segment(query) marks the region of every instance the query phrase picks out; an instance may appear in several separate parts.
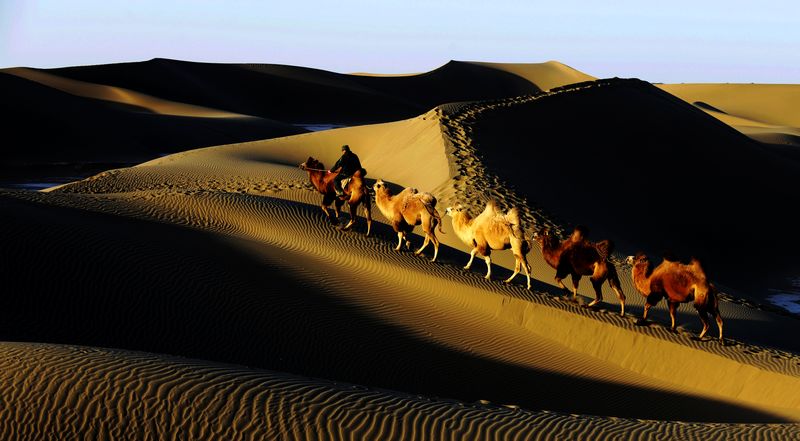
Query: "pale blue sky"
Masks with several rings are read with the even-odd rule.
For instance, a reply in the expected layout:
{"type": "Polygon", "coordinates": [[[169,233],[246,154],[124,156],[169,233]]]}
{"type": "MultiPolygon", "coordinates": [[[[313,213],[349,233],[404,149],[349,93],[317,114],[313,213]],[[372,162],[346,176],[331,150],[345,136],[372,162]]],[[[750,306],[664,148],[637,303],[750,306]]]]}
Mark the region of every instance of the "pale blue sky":
{"type": "Polygon", "coordinates": [[[800,0],[612,1],[416,0],[263,1],[245,0],[27,0],[0,0],[0,67],[22,66],[51,67],[145,60],[158,57],[196,61],[278,63],[319,68],[339,72],[405,73],[429,71],[451,60],[503,62],[541,62],[555,59],[597,77],[636,77],[655,82],[741,82],[800,83],[800,0]]]}

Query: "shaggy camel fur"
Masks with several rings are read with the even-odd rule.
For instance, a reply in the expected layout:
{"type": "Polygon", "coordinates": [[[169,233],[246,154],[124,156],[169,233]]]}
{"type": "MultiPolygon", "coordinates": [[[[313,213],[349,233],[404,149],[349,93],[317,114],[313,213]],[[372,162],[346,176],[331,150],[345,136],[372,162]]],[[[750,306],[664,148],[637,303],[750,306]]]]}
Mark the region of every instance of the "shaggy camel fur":
{"type": "Polygon", "coordinates": [[[415,225],[421,225],[425,235],[424,243],[414,254],[419,255],[432,242],[435,250],[431,262],[435,261],[438,255],[439,241],[435,234],[435,229],[438,225],[440,232],[444,233],[441,226],[441,218],[435,207],[437,203],[436,197],[429,193],[419,193],[416,189],[408,188],[393,196],[385,183],[379,179],[373,186],[376,204],[385,217],[390,220],[392,226],[398,237],[398,244],[395,250],[399,251],[405,241],[406,247],[411,248],[410,241],[407,236],[413,229],[415,225]]]}
{"type": "Polygon", "coordinates": [[[367,224],[367,237],[370,233],[372,220],[371,215],[371,204],[368,187],[364,184],[365,169],[361,169],[354,174],[344,189],[345,199],[337,198],[334,187],[334,179],[338,176],[339,170],[332,173],[328,173],[323,163],[310,156],[304,163],[299,164],[299,168],[308,172],[310,180],[315,189],[324,195],[320,206],[327,217],[333,225],[337,225],[341,207],[346,200],[349,207],[350,221],[343,229],[350,229],[357,219],[357,207],[363,203],[367,224]],[[335,217],[331,215],[327,208],[334,202],[335,217]]]}
{"type": "Polygon", "coordinates": [[[693,301],[704,327],[698,338],[702,339],[708,331],[709,326],[708,313],[714,314],[719,331],[719,340],[723,341],[723,323],[718,306],[718,302],[713,285],[709,282],[705,273],[698,260],[693,258],[688,265],[678,262],[664,259],[660,265],[654,269],[652,264],[644,253],[637,253],[636,256],[629,256],[627,261],[632,267],[632,278],[635,286],[647,299],[643,315],[642,322],[646,320],[649,309],[663,298],[667,299],[671,321],[671,329],[675,331],[675,313],[679,304],[693,301]]]}
{"type": "Polygon", "coordinates": [[[622,290],[616,267],[607,259],[613,250],[613,242],[606,240],[594,243],[587,240],[588,229],[579,225],[574,230],[570,238],[561,242],[546,229],[534,234],[534,238],[542,249],[543,257],[549,265],[556,269],[555,281],[562,289],[567,290],[562,281],[567,275],[571,276],[573,284],[573,300],[576,296],[581,276],[589,276],[596,295],[595,299],[586,306],[591,307],[602,301],[602,283],[607,280],[609,284],[619,299],[621,310],[620,314],[624,316],[626,298],[622,290]]]}
{"type": "Polygon", "coordinates": [[[504,282],[509,284],[520,271],[520,267],[524,268],[527,279],[527,289],[531,288],[530,275],[530,266],[527,260],[527,255],[531,248],[531,244],[524,236],[524,231],[521,225],[518,209],[513,208],[505,215],[498,211],[494,201],[489,201],[482,213],[475,218],[471,217],[465,208],[460,204],[446,209],[445,213],[451,216],[453,228],[460,239],[467,245],[473,247],[470,253],[470,259],[464,269],[469,269],[476,254],[483,256],[487,266],[486,280],[491,278],[491,251],[511,249],[515,259],[515,266],[514,273],[504,282]]]}

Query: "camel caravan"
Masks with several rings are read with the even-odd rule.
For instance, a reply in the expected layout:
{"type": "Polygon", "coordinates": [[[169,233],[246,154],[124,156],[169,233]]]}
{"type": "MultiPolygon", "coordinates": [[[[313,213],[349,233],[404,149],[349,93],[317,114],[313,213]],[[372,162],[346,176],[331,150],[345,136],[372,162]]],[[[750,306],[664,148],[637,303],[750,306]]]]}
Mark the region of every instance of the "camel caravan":
{"type": "MultiPolygon", "coordinates": [[[[524,269],[527,280],[527,289],[531,290],[531,267],[526,258],[534,241],[539,245],[545,262],[555,270],[555,283],[576,301],[579,282],[583,276],[588,276],[596,297],[584,307],[593,308],[603,301],[602,286],[606,281],[617,297],[620,304],[620,315],[624,317],[626,297],[622,289],[617,269],[610,257],[615,245],[609,239],[596,242],[588,240],[588,228],[577,225],[569,238],[562,241],[545,228],[533,233],[533,241],[526,238],[517,206],[504,213],[499,210],[495,201],[490,200],[478,216],[472,217],[464,206],[458,204],[445,208],[445,214],[452,218],[452,226],[457,236],[470,250],[469,260],[463,268],[469,271],[476,255],[483,257],[487,267],[485,278],[491,280],[491,251],[511,250],[515,260],[514,273],[503,282],[510,283],[524,269]],[[567,289],[563,281],[569,275],[572,280],[572,290],[567,289]]],[[[708,314],[714,315],[719,331],[719,340],[723,342],[723,321],[720,314],[715,290],[698,261],[694,257],[688,265],[665,258],[656,268],[642,252],[628,257],[633,285],[646,299],[643,314],[637,325],[647,324],[648,311],[662,299],[667,299],[671,321],[671,331],[676,332],[675,315],[680,303],[693,302],[703,325],[699,339],[703,339],[709,328],[708,314]]],[[[424,242],[413,254],[419,255],[432,243],[434,251],[431,263],[437,260],[440,242],[436,235],[436,228],[443,234],[442,219],[436,207],[438,199],[430,193],[407,187],[395,195],[384,180],[378,179],[372,186],[377,207],[390,223],[399,240],[394,251],[401,251],[404,246],[411,251],[410,234],[418,224],[423,228],[424,242]]],[[[366,170],[359,166],[337,192],[334,186],[339,170],[328,171],[320,161],[310,157],[298,166],[307,172],[313,187],[324,196],[320,205],[328,220],[334,225],[338,225],[341,208],[347,201],[351,220],[341,229],[349,230],[357,220],[358,207],[363,205],[367,223],[366,236],[370,234],[372,221],[370,189],[365,182],[366,170]],[[334,215],[329,212],[332,203],[334,215]]]]}

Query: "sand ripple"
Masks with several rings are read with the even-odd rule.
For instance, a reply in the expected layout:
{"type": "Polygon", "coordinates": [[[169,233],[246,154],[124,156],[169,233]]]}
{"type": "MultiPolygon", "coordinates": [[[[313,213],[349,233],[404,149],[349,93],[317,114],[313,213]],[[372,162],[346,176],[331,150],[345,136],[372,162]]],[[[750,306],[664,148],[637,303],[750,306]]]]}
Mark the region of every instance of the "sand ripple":
{"type": "Polygon", "coordinates": [[[343,439],[493,439],[504,440],[527,439],[599,439],[630,440],[653,439],[793,439],[800,435],[800,426],[793,424],[750,425],[704,424],[583,416],[551,412],[533,412],[491,403],[468,403],[396,392],[204,361],[144,353],[76,346],[12,343],[1,343],[0,351],[0,386],[3,390],[0,414],[0,436],[5,439],[40,439],[50,437],[61,439],[343,439]]]}

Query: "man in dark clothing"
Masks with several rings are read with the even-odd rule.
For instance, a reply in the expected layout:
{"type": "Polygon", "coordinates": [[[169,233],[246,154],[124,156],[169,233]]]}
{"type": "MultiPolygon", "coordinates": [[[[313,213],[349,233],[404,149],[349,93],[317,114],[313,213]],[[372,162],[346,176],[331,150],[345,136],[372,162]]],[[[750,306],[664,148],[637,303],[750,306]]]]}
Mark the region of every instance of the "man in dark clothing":
{"type": "Polygon", "coordinates": [[[342,180],[349,178],[357,171],[362,168],[360,161],[357,155],[351,152],[349,145],[342,145],[342,155],[328,172],[335,172],[337,168],[341,167],[341,171],[334,180],[334,188],[338,197],[344,196],[344,192],[342,186],[342,180]]]}

